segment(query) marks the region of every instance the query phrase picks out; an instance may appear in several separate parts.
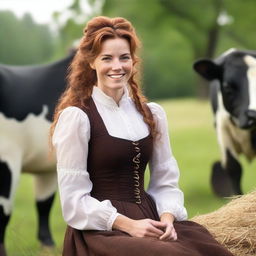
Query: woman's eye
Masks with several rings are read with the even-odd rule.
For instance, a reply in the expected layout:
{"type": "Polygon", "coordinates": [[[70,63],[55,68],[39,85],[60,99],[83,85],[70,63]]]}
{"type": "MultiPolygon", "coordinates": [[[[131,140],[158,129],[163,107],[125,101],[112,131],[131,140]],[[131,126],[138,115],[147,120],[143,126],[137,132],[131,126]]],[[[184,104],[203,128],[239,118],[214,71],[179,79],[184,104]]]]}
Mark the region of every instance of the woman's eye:
{"type": "Polygon", "coordinates": [[[103,57],[102,59],[103,61],[108,60],[110,60],[110,57],[103,57]]]}
{"type": "Polygon", "coordinates": [[[129,60],[130,58],[130,56],[122,56],[121,59],[125,60],[129,60]]]}

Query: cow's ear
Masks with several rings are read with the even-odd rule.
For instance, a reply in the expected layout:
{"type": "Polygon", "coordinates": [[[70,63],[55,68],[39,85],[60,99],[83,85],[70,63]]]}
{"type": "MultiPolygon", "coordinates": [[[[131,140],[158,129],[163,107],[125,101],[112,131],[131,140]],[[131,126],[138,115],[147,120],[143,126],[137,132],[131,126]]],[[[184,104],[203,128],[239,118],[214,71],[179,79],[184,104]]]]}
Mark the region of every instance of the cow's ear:
{"type": "Polygon", "coordinates": [[[216,64],[212,61],[208,59],[200,59],[202,60],[197,60],[193,65],[194,70],[199,74],[206,79],[210,81],[215,79],[219,79],[221,76],[221,67],[216,64]]]}

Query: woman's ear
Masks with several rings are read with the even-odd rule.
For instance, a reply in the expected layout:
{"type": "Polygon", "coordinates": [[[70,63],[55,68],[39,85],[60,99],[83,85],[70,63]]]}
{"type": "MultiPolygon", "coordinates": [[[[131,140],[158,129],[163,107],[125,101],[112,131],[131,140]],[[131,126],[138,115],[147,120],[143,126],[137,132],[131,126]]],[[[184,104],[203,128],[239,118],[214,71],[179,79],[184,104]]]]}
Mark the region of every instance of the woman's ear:
{"type": "Polygon", "coordinates": [[[95,69],[94,63],[89,63],[90,66],[94,71],[95,69]]]}

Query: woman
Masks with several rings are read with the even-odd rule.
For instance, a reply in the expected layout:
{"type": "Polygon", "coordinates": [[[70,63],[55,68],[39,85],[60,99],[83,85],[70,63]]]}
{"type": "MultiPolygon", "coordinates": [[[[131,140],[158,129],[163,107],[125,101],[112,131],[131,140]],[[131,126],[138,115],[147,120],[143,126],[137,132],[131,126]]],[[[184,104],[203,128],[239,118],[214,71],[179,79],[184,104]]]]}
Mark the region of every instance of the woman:
{"type": "Polygon", "coordinates": [[[202,226],[192,222],[185,221],[187,214],[183,204],[183,194],[178,186],[179,170],[170,149],[166,116],[162,108],[154,103],[147,103],[135,78],[138,61],[136,54],[139,42],[134,29],[128,21],[122,18],[95,17],[87,25],[78,50],[70,67],[68,79],[68,87],[62,96],[56,109],[52,127],[53,143],[56,149],[59,188],[62,208],[64,218],[68,225],[66,232],[63,252],[63,256],[107,255],[111,256],[134,255],[168,255],[183,256],[212,255],[217,256],[232,255],[228,251],[219,245],[202,226]],[[147,163],[149,163],[151,177],[148,190],[144,192],[144,173],[147,163]]]}

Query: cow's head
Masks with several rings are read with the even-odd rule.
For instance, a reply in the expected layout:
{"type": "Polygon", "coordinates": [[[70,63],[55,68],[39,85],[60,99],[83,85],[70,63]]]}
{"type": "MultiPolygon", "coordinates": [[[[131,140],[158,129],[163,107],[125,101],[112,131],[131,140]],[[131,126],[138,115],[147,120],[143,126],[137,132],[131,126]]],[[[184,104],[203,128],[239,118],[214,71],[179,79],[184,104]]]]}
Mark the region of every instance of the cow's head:
{"type": "Polygon", "coordinates": [[[203,59],[199,60],[194,63],[194,68],[196,72],[209,81],[218,80],[220,85],[220,90],[222,97],[224,107],[230,114],[232,119],[236,124],[238,126],[243,129],[248,129],[256,126],[256,53],[252,51],[242,51],[234,50],[222,55],[214,61],[207,59],[203,59]]]}

